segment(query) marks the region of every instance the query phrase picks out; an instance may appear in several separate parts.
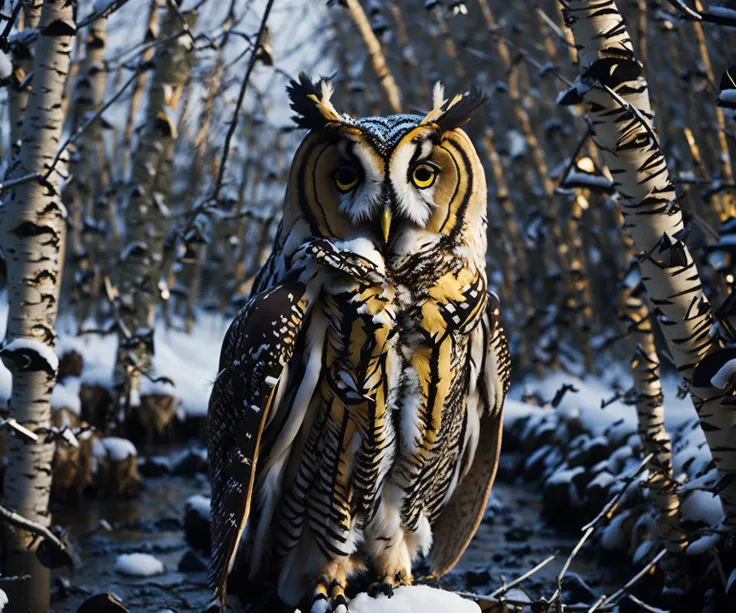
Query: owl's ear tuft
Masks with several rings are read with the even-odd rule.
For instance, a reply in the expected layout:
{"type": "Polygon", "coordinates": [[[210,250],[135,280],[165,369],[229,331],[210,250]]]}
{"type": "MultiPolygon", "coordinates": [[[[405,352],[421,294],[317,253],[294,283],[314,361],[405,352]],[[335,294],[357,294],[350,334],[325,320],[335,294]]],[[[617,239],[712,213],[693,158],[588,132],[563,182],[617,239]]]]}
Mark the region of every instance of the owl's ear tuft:
{"type": "Polygon", "coordinates": [[[450,100],[444,100],[444,92],[441,90],[435,92],[434,99],[435,107],[424,119],[422,123],[434,123],[438,125],[443,132],[455,129],[466,123],[474,112],[488,101],[488,97],[479,88],[474,88],[469,92],[467,92],[463,95],[458,95],[450,100]]]}
{"type": "Polygon", "coordinates": [[[334,89],[330,81],[331,77],[321,77],[318,81],[313,83],[305,73],[300,73],[298,81],[292,79],[287,87],[287,91],[291,101],[291,108],[296,114],[292,118],[300,128],[319,130],[324,129],[329,122],[341,121],[341,117],[332,104],[331,99],[334,89]]]}

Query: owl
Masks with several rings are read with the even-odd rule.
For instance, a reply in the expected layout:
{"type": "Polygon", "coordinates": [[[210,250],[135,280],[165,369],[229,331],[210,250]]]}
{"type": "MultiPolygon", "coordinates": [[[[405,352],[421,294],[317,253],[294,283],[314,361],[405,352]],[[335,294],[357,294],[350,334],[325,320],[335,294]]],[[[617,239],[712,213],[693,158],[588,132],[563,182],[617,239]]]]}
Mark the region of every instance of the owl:
{"type": "Polygon", "coordinates": [[[288,606],[309,602],[312,613],[347,613],[346,584],[356,574],[367,570],[374,579],[368,593],[390,595],[397,586],[412,584],[412,562],[429,554],[433,575],[443,575],[458,561],[480,523],[497,468],[501,443],[502,409],[509,382],[509,356],[497,297],[488,291],[486,272],[486,184],[483,168],[468,136],[459,128],[486,100],[478,90],[446,100],[441,86],[435,86],[430,114],[355,119],[334,109],[329,81],[312,82],[303,74],[288,87],[297,126],[310,130],[296,152],[290,171],[282,219],[270,257],[256,276],[251,298],[227,331],[208,411],[212,525],[212,551],[208,578],[222,604],[229,573],[252,602],[259,602],[269,588],[288,606]]]}

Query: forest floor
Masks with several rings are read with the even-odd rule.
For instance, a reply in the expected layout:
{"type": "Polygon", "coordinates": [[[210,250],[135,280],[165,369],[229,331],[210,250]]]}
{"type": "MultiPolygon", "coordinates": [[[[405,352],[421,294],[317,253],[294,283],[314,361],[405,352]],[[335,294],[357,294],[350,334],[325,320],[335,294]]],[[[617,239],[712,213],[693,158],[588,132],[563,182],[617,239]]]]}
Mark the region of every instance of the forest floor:
{"type": "MultiPolygon", "coordinates": [[[[85,499],[80,506],[56,508],[53,521],[66,527],[83,562],[64,588],[58,577],[54,586],[53,612],[58,613],[74,613],[82,602],[95,593],[111,592],[118,596],[131,612],[150,613],[202,611],[210,598],[204,570],[178,570],[185,554],[191,564],[194,559],[183,528],[186,500],[193,495],[208,495],[208,485],[204,475],[200,473],[192,477],[168,476],[145,479],[145,489],[138,497],[124,500],[105,500],[85,499]],[[134,552],[150,553],[165,564],[165,573],[143,578],[123,576],[114,568],[119,555],[134,552]],[[103,518],[112,527],[111,531],[98,529],[103,518]]],[[[535,598],[553,590],[558,572],[580,536],[559,531],[547,525],[542,518],[541,492],[530,484],[509,482],[510,470],[502,470],[484,520],[469,548],[454,570],[440,582],[445,589],[486,594],[524,573],[550,555],[559,554],[556,559],[525,582],[525,589],[535,598]]],[[[585,548],[573,562],[567,574],[565,592],[571,598],[589,602],[594,597],[585,586],[606,592],[621,585],[631,574],[632,569],[601,565],[593,547],[585,548]]],[[[510,597],[524,599],[523,591],[514,590],[510,597]]],[[[506,456],[504,464],[510,466],[514,459],[506,456]]],[[[205,559],[196,553],[199,562],[205,559]]]]}

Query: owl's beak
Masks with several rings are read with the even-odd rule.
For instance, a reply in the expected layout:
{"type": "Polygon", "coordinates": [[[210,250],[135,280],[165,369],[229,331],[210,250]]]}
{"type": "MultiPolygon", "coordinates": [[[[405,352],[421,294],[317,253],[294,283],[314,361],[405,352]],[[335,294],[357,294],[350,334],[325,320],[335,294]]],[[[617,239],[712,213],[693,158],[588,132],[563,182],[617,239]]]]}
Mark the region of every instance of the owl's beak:
{"type": "Polygon", "coordinates": [[[383,236],[384,242],[388,244],[390,230],[391,220],[391,213],[390,209],[387,205],[384,209],[381,219],[381,225],[383,236]]]}

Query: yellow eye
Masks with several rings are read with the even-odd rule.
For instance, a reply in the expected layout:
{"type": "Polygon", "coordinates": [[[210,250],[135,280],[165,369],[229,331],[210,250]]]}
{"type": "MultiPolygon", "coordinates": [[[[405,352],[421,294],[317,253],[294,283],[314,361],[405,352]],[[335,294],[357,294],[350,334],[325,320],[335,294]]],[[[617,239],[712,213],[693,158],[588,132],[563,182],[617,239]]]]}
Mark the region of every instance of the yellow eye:
{"type": "Polygon", "coordinates": [[[333,175],[333,178],[335,185],[340,192],[344,193],[353,189],[359,183],[359,175],[356,169],[349,165],[345,164],[337,167],[333,175]]]}
{"type": "Polygon", "coordinates": [[[431,187],[435,181],[438,173],[438,169],[435,166],[428,163],[420,163],[412,170],[411,177],[413,182],[418,189],[425,189],[431,187]]]}

